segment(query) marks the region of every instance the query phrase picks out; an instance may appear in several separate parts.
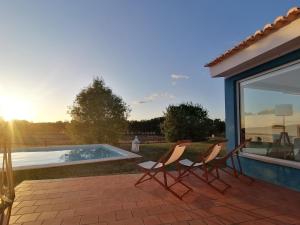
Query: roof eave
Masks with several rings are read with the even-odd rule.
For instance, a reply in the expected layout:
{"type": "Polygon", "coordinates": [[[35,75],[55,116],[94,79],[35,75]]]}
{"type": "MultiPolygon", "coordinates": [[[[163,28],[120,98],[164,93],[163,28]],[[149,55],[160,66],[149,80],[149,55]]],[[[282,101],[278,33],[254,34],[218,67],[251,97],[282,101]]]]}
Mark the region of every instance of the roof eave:
{"type": "Polygon", "coordinates": [[[244,49],[245,49],[264,38],[265,38],[273,33],[294,21],[300,18],[300,8],[298,7],[293,7],[295,8],[291,8],[287,13],[286,16],[281,16],[276,18],[273,23],[265,25],[262,30],[259,30],[255,32],[255,33],[244,40],[231,49],[227,51],[220,56],[210,62],[206,64],[205,63],[205,67],[211,67],[216,65],[220,63],[235,54],[236,54],[244,49]]]}
{"type": "Polygon", "coordinates": [[[242,49],[229,57],[223,59],[219,62],[212,65],[208,65],[212,77],[222,77],[231,76],[238,73],[254,67],[265,62],[269,61],[282,55],[298,49],[300,49],[300,17],[292,22],[262,39],[256,42],[244,49],[242,49]]]}

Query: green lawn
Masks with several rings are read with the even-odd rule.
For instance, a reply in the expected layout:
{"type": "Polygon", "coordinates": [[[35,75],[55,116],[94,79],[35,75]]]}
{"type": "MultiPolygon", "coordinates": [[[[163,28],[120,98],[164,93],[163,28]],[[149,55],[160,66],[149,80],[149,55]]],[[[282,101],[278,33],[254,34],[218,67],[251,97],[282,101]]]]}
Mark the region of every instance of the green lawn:
{"type": "MultiPolygon", "coordinates": [[[[110,162],[93,163],[49,168],[38,169],[34,169],[19,171],[14,171],[15,179],[15,183],[17,184],[25,180],[47,179],[64,178],[71,177],[92,176],[113,174],[128,173],[134,173],[138,172],[136,164],[141,161],[151,160],[155,161],[159,159],[164,153],[166,153],[172,144],[170,143],[159,143],[157,144],[142,144],[140,147],[140,151],[138,154],[142,156],[142,158],[137,160],[125,160],[110,162]]],[[[200,154],[205,152],[206,150],[212,143],[206,142],[197,142],[188,147],[187,151],[184,153],[184,157],[194,159],[200,154]]],[[[130,150],[130,145],[122,145],[118,146],[126,150],[130,150]]]]}

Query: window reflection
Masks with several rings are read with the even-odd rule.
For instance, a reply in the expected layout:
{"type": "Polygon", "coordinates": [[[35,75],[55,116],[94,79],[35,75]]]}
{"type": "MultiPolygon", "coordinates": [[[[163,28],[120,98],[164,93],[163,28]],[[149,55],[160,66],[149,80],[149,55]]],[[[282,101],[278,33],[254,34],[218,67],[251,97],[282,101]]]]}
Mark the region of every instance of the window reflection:
{"type": "Polygon", "coordinates": [[[240,82],[240,137],[241,141],[251,138],[251,143],[243,150],[246,152],[270,157],[296,161],[300,161],[300,66],[298,64],[262,76],[244,81],[240,82]]]}

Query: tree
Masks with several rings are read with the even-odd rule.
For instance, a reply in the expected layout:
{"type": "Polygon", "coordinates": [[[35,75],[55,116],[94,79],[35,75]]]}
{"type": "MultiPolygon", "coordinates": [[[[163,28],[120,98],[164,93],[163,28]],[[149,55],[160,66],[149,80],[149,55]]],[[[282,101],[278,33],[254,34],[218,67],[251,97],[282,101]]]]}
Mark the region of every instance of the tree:
{"type": "Polygon", "coordinates": [[[79,94],[77,95],[73,104],[70,108],[69,113],[72,119],[71,123],[67,127],[67,128],[73,139],[81,143],[116,143],[119,139],[121,135],[126,131],[127,119],[129,112],[129,108],[125,102],[120,97],[115,95],[109,87],[105,86],[103,79],[95,78],[90,86],[81,90],[79,94]]]}
{"type": "Polygon", "coordinates": [[[164,133],[167,140],[173,142],[182,139],[189,139],[195,141],[203,140],[207,138],[210,130],[209,127],[210,122],[209,121],[208,114],[207,110],[202,107],[202,106],[198,104],[188,103],[177,105],[171,105],[167,107],[165,114],[165,120],[162,126],[163,133],[164,133]]]}
{"type": "Polygon", "coordinates": [[[155,118],[147,120],[143,120],[139,121],[133,120],[128,122],[128,132],[136,134],[149,133],[154,133],[157,135],[162,135],[161,130],[161,124],[163,123],[164,119],[164,117],[159,117],[155,118]]]}
{"type": "Polygon", "coordinates": [[[210,134],[210,135],[213,134],[219,136],[224,136],[225,132],[225,122],[219,119],[213,119],[212,121],[211,119],[210,134]]]}

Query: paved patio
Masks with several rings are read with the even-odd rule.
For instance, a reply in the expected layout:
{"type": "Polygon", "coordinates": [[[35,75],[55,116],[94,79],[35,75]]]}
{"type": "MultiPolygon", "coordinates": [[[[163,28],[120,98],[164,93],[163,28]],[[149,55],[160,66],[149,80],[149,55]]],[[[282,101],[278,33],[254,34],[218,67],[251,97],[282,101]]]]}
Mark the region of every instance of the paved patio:
{"type": "MultiPolygon", "coordinates": [[[[183,201],[179,200],[153,181],[146,182],[136,189],[133,184],[141,174],[132,175],[118,175],[51,180],[33,181],[25,181],[16,188],[16,198],[11,219],[11,224],[18,225],[80,225],[96,224],[107,225],[156,225],[160,224],[169,225],[227,225],[232,224],[255,225],[271,225],[300,224],[300,193],[283,188],[257,181],[251,185],[239,182],[235,179],[226,176],[226,180],[232,183],[233,188],[229,189],[225,195],[220,194],[205,184],[190,177],[185,180],[193,187],[194,191],[185,196],[183,201]]],[[[181,187],[177,187],[180,192],[181,187]]]]}

